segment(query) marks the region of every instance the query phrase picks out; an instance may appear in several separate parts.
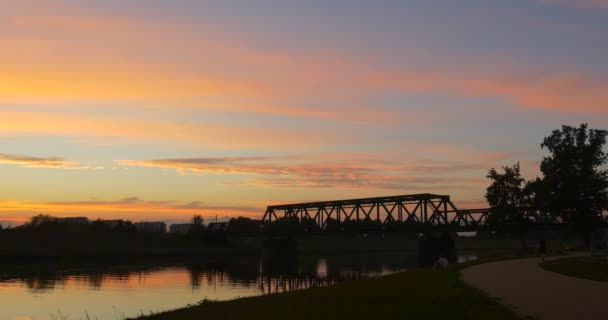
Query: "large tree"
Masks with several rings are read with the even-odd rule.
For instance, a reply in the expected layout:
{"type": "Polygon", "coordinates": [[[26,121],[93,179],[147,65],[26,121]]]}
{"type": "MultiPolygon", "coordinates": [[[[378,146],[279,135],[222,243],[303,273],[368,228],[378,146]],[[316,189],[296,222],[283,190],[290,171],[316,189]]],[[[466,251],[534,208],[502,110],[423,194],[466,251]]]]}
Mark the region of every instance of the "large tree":
{"type": "Polygon", "coordinates": [[[586,243],[589,244],[591,231],[598,226],[601,221],[601,213],[608,208],[608,171],[604,168],[608,161],[608,156],[603,149],[606,143],[606,138],[608,134],[607,130],[588,129],[588,124],[582,124],[578,127],[562,126],[561,130],[555,130],[542,142],[541,147],[549,151],[550,155],[544,157],[541,166],[541,170],[544,176],[542,180],[547,193],[544,208],[547,212],[563,219],[576,231],[584,235],[586,243]]]}
{"type": "Polygon", "coordinates": [[[504,173],[500,173],[493,168],[489,170],[487,177],[493,182],[487,189],[485,196],[491,208],[488,224],[494,229],[498,231],[508,231],[513,232],[519,235],[521,239],[523,249],[527,247],[525,236],[527,229],[527,219],[525,215],[524,208],[526,204],[526,199],[523,186],[525,181],[521,176],[519,162],[511,167],[507,166],[502,167],[504,173]]]}
{"type": "Polygon", "coordinates": [[[198,237],[202,237],[204,234],[205,229],[204,224],[204,218],[200,215],[194,215],[192,218],[191,223],[191,227],[189,231],[188,230],[188,235],[195,238],[198,237]]]}

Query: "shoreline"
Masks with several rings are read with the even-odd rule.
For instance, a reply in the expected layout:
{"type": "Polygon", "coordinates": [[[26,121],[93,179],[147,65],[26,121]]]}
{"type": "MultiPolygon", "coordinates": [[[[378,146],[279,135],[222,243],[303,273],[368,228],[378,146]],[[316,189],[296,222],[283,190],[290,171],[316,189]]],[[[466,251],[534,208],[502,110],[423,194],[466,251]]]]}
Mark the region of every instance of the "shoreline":
{"type": "Polygon", "coordinates": [[[362,280],[345,281],[331,286],[311,288],[289,292],[234,299],[226,301],[202,301],[198,304],[161,312],[138,316],[127,320],[175,320],[199,318],[226,319],[234,319],[246,317],[250,319],[283,319],[287,313],[291,319],[356,319],[401,318],[423,319],[432,318],[467,319],[520,319],[512,309],[487,296],[483,292],[464,283],[461,278],[461,271],[468,267],[498,260],[525,257],[513,256],[491,257],[486,260],[454,265],[446,270],[439,270],[427,268],[420,268],[362,280]]]}

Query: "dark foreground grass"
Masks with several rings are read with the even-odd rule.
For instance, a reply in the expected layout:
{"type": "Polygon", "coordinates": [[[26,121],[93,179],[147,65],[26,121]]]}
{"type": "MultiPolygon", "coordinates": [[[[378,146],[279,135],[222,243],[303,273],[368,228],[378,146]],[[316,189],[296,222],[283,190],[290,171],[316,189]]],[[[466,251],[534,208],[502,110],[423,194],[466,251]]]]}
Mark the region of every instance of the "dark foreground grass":
{"type": "Polygon", "coordinates": [[[587,256],[585,257],[578,257],[542,262],[540,266],[547,270],[566,275],[576,277],[583,278],[591,280],[608,282],[608,256],[587,256]]]}
{"type": "Polygon", "coordinates": [[[185,319],[266,319],[313,319],[317,320],[328,319],[441,319],[518,319],[511,311],[496,301],[487,297],[478,290],[465,285],[459,278],[459,268],[453,268],[446,271],[440,270],[416,270],[365,280],[346,282],[330,287],[316,288],[286,293],[239,299],[225,302],[212,302],[140,318],[149,320],[166,319],[176,320],[185,319]]]}

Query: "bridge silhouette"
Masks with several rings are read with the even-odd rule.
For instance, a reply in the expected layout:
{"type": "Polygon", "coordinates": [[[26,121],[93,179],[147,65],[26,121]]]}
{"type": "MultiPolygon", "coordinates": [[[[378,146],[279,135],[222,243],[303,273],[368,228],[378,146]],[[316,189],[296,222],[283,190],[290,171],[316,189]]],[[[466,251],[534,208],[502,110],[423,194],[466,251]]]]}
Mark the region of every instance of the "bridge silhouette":
{"type": "MultiPolygon", "coordinates": [[[[314,202],[268,206],[262,220],[264,226],[281,224],[283,222],[296,222],[316,225],[321,231],[325,231],[330,223],[345,224],[351,222],[374,222],[376,227],[380,229],[397,224],[404,226],[409,229],[420,231],[447,230],[454,231],[478,231],[489,227],[488,221],[491,216],[491,208],[469,209],[459,210],[452,202],[449,195],[443,195],[425,193],[416,194],[332,201],[314,202]]],[[[531,227],[545,227],[567,224],[562,219],[536,211],[522,208],[523,220],[531,227]]],[[[510,221],[503,221],[505,227],[509,227],[510,221]]],[[[511,225],[521,224],[521,222],[512,222],[511,225]]]]}

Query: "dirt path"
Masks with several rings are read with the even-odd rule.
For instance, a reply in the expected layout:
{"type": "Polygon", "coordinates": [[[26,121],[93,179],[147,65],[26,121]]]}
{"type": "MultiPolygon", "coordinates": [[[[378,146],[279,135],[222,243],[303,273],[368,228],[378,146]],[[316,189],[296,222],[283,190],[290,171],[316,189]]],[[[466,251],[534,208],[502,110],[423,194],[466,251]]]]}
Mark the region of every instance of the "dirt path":
{"type": "Polygon", "coordinates": [[[479,288],[490,296],[501,299],[502,303],[511,307],[522,316],[531,316],[542,320],[549,319],[553,320],[568,319],[582,320],[591,319],[608,319],[608,283],[599,282],[565,276],[542,269],[539,265],[540,258],[530,258],[528,259],[514,260],[482,264],[465,269],[462,273],[462,279],[470,285],[479,288]]]}

